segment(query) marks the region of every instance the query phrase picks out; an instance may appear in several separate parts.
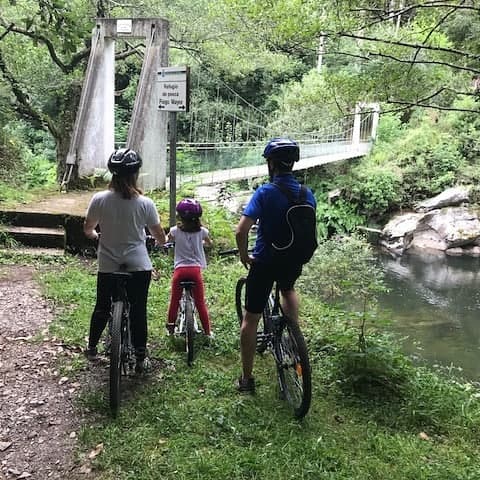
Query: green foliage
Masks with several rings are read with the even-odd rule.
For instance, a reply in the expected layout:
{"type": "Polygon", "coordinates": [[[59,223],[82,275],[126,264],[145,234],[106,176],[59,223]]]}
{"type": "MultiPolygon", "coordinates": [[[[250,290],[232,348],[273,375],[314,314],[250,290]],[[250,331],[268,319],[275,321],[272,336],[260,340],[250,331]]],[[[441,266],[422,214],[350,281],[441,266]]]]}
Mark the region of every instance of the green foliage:
{"type": "Polygon", "coordinates": [[[380,145],[388,145],[392,143],[401,135],[405,128],[405,124],[403,124],[398,114],[387,114],[389,113],[381,115],[381,120],[378,125],[376,142],[374,148],[380,145]]]}
{"type": "Polygon", "coordinates": [[[393,145],[396,155],[397,164],[402,168],[403,190],[403,205],[410,206],[416,201],[438,194],[444,189],[453,185],[463,166],[463,160],[458,150],[457,142],[450,134],[442,132],[426,119],[423,124],[408,131],[405,136],[393,145]]]}
{"type": "Polygon", "coordinates": [[[357,213],[355,205],[341,198],[333,203],[319,200],[317,203],[317,212],[318,232],[319,238],[323,239],[327,238],[333,234],[347,234],[353,231],[360,225],[365,225],[365,218],[357,213]]]}
{"type": "Polygon", "coordinates": [[[381,164],[375,163],[375,157],[371,162],[365,161],[358,166],[353,168],[351,174],[347,188],[348,192],[347,194],[350,201],[357,205],[360,212],[367,217],[379,217],[392,210],[400,204],[402,198],[401,195],[402,177],[400,169],[396,169],[387,163],[381,164]]]}
{"type": "Polygon", "coordinates": [[[14,248],[18,246],[18,242],[5,231],[2,230],[2,226],[0,223],[0,246],[7,248],[14,248]]]}
{"type": "Polygon", "coordinates": [[[30,159],[27,159],[27,166],[26,171],[23,176],[23,180],[24,184],[27,189],[36,188],[43,186],[53,186],[56,182],[56,164],[48,160],[33,155],[30,159]]]}
{"type": "Polygon", "coordinates": [[[344,326],[351,326],[358,331],[359,347],[360,351],[365,353],[366,347],[367,322],[374,324],[376,317],[374,308],[377,294],[385,290],[382,271],[374,262],[371,246],[358,236],[338,237],[321,243],[310,263],[305,266],[303,276],[298,280],[302,290],[325,302],[340,304],[353,312],[344,326]]]}
{"type": "Polygon", "coordinates": [[[279,135],[287,133],[297,138],[304,132],[332,131],[332,126],[343,116],[333,98],[332,93],[324,77],[315,70],[312,70],[303,76],[300,82],[292,82],[284,86],[280,95],[275,98],[278,105],[277,112],[270,123],[270,130],[279,135]],[[298,123],[301,118],[301,124],[298,123]]]}
{"type": "Polygon", "coordinates": [[[22,148],[20,143],[16,137],[12,135],[3,128],[0,132],[0,178],[4,177],[12,172],[17,170],[19,160],[22,155],[22,148]]]}
{"type": "Polygon", "coordinates": [[[324,301],[337,301],[341,298],[346,300],[350,299],[372,301],[379,292],[384,291],[381,270],[376,265],[373,258],[372,247],[359,236],[339,237],[321,242],[312,260],[304,267],[304,271],[300,281],[301,289],[324,301]]]}

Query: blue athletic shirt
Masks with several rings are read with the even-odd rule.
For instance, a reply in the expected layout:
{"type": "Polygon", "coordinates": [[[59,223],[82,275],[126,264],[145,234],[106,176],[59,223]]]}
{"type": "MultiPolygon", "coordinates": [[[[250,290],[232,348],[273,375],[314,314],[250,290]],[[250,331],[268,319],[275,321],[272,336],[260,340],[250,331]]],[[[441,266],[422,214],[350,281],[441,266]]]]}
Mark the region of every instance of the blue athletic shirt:
{"type": "MultiPolygon", "coordinates": [[[[285,214],[290,202],[285,195],[280,189],[269,183],[258,188],[253,195],[242,213],[255,221],[259,220],[256,241],[253,253],[253,257],[262,262],[270,262],[270,247],[272,240],[278,237],[278,232],[284,231],[288,227],[286,223],[285,214]]],[[[301,186],[292,173],[273,176],[273,183],[277,183],[285,186],[291,191],[295,198],[298,196],[301,186]]],[[[311,191],[307,188],[306,202],[316,208],[316,199],[311,191]]]]}

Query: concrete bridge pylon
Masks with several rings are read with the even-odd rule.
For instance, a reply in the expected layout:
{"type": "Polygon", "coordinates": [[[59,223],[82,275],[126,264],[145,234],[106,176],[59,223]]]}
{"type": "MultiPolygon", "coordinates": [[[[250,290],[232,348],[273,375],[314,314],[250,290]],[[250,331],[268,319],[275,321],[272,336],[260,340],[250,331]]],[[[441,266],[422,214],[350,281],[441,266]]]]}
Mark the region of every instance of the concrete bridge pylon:
{"type": "Polygon", "coordinates": [[[160,67],[168,66],[168,36],[169,24],[167,20],[159,18],[145,18],[123,19],[102,18],[97,20],[92,35],[92,46],[69,150],[66,159],[66,169],[62,184],[66,188],[76,164],[79,177],[91,176],[97,168],[106,168],[107,161],[114,148],[115,41],[121,39],[144,38],[146,43],[145,53],[128,134],[126,146],[139,152],[144,162],[140,178],[140,186],[146,190],[165,188],[166,176],[167,135],[168,119],[167,113],[158,109],[157,77],[160,67]]]}

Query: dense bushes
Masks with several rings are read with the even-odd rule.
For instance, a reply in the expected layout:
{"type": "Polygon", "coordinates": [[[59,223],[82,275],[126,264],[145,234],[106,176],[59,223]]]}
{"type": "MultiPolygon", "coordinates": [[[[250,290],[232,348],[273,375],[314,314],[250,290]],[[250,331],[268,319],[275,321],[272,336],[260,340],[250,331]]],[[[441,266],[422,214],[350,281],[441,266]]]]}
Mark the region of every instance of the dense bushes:
{"type": "Polygon", "coordinates": [[[39,188],[52,187],[56,185],[56,176],[55,151],[51,140],[47,138],[45,134],[39,133],[20,125],[15,128],[6,128],[0,129],[0,202],[25,200],[30,194],[29,190],[39,188]]]}
{"type": "MultiPolygon", "coordinates": [[[[351,232],[360,224],[384,224],[395,211],[412,209],[416,202],[438,194],[448,187],[460,184],[477,184],[480,179],[480,121],[475,114],[467,112],[452,112],[434,115],[423,112],[414,115],[408,124],[402,125],[398,117],[388,114],[381,117],[378,138],[372,152],[349,169],[339,174],[337,166],[325,168],[321,182],[313,180],[319,201],[318,220],[321,225],[320,234],[325,237],[335,233],[351,232]],[[328,192],[340,188],[341,196],[334,201],[327,201],[328,192]]],[[[470,104],[462,107],[474,108],[474,100],[469,100],[470,104]]]]}

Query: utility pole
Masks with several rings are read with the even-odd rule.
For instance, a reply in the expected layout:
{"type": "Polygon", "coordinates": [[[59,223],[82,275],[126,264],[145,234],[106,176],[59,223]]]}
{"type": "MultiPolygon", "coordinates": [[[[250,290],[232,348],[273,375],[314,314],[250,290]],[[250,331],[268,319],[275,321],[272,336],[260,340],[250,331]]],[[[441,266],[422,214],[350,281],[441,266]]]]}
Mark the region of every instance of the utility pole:
{"type": "Polygon", "coordinates": [[[174,111],[170,111],[169,115],[169,184],[170,197],[169,198],[169,226],[171,227],[175,225],[176,213],[176,190],[177,192],[176,179],[177,172],[176,165],[176,155],[177,133],[177,121],[176,117],[177,113],[174,111]]]}
{"type": "Polygon", "coordinates": [[[319,41],[317,53],[317,72],[321,72],[323,61],[323,56],[325,52],[325,37],[323,33],[323,31],[319,37],[319,41]]]}

